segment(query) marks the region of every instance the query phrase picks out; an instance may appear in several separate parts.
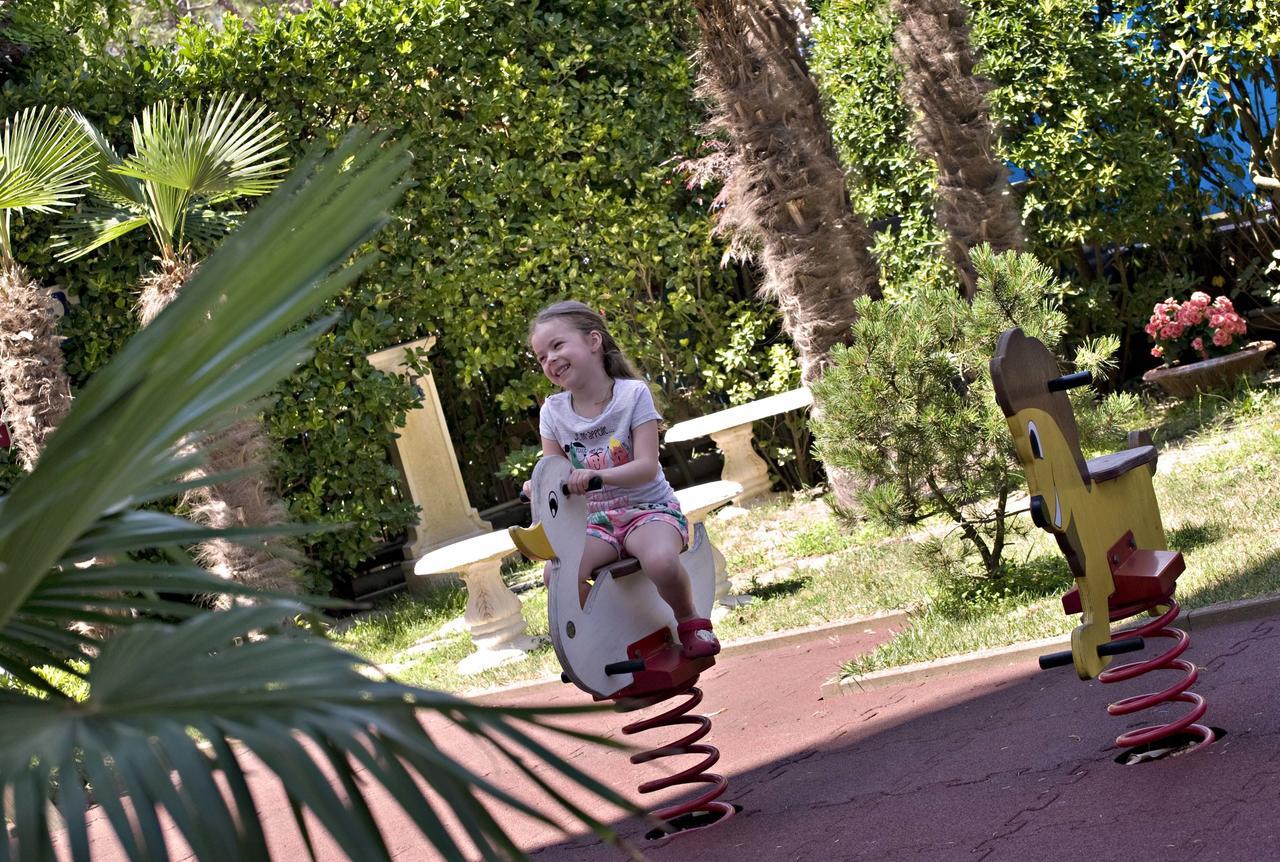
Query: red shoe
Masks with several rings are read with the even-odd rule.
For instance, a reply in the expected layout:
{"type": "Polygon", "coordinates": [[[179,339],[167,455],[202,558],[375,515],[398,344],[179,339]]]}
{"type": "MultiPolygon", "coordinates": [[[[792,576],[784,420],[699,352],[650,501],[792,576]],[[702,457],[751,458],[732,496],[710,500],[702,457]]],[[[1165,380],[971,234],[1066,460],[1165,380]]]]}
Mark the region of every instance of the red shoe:
{"type": "Polygon", "coordinates": [[[681,643],[683,656],[687,658],[700,658],[714,656],[720,652],[721,646],[712,629],[712,624],[710,620],[705,618],[696,618],[679,623],[677,627],[677,633],[681,643]]]}

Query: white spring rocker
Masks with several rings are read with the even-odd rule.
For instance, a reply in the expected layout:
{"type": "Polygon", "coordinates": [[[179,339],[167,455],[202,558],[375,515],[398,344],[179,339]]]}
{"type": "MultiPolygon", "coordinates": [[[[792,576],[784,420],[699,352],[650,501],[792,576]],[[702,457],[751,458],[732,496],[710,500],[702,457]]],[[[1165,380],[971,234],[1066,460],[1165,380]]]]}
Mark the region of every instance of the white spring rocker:
{"type": "MultiPolygon", "coordinates": [[[[624,558],[594,571],[594,582],[583,605],[579,595],[578,574],[586,540],[586,495],[569,493],[566,484],[572,466],[562,457],[543,457],[535,468],[531,484],[532,527],[509,529],[513,542],[527,557],[551,561],[548,604],[550,637],[563,671],[563,678],[599,700],[614,700],[619,711],[645,708],[682,695],[687,699],[661,713],[623,726],[622,733],[628,735],[665,727],[695,728],[680,740],[630,756],[633,765],[665,758],[702,757],[696,764],[639,785],[639,793],[688,790],[687,785],[700,786],[692,795],[665,803],[649,812],[662,824],[646,835],[654,840],[727,820],[739,807],[717,800],[727,789],[727,778],[707,771],[720,757],[714,746],[700,741],[711,731],[710,717],[688,713],[702,701],[702,691],[695,686],[700,674],[714,665],[714,657],[691,659],[682,657],[673,613],[634,558],[624,558]]],[[[715,599],[715,559],[704,525],[695,523],[690,548],[680,556],[691,581],[694,605],[699,616],[708,617],[715,599]]]]}
{"type": "MultiPolygon", "coordinates": [[[[713,658],[693,660],[681,657],[673,612],[634,558],[625,558],[598,569],[584,607],[580,602],[577,575],[585,546],[587,509],[585,495],[570,495],[565,485],[572,468],[567,458],[543,457],[533,472],[531,502],[533,526],[529,528],[510,527],[511,539],[526,557],[551,561],[548,604],[550,637],[566,679],[597,699],[646,696],[682,687],[715,663],[713,658]]],[[[699,616],[709,618],[715,598],[715,564],[712,547],[702,524],[695,524],[689,548],[680,558],[690,578],[695,608],[699,616]]]]}

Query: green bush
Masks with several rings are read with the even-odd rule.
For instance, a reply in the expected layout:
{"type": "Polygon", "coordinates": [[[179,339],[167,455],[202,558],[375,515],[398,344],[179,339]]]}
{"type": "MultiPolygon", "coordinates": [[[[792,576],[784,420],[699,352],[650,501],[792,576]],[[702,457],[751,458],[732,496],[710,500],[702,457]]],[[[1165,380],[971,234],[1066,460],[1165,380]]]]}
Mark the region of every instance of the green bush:
{"type": "MultiPolygon", "coordinates": [[[[1016,325],[1052,349],[1060,345],[1067,321],[1052,296],[1053,274],[1029,254],[994,255],[984,246],[973,255],[979,275],[978,294],[970,306],[952,288],[927,287],[908,299],[878,302],[861,301],[852,344],[836,350],[832,367],[813,388],[825,410],[812,422],[819,453],[826,463],[855,471],[868,481],[863,500],[869,514],[890,525],[916,524],[939,515],[951,532],[921,543],[929,565],[943,581],[1001,578],[1006,572],[1003,550],[1020,523],[1006,514],[1007,499],[1023,486],[1006,421],[995,400],[988,364],[1001,332],[1016,325]]],[[[1124,428],[1140,414],[1134,396],[1112,394],[1098,402],[1093,391],[1077,390],[1071,393],[1085,446],[1117,444],[1124,428]]],[[[1112,337],[1087,344],[1076,353],[1075,367],[1103,374],[1117,345],[1112,337]]]]}
{"type": "MultiPolygon", "coordinates": [[[[349,571],[415,517],[387,456],[396,424],[416,399],[411,386],[373,370],[363,359],[369,353],[433,333],[438,339],[429,360],[472,504],[481,508],[514,496],[517,484],[494,476],[509,452],[537,441],[536,404],[550,390],[524,346],[527,321],[540,306],[569,294],[602,309],[621,342],[662,390],[671,422],[797,384],[798,375],[789,351],[777,347],[777,315],[736,271],[719,268],[720,251],[708,235],[707,200],[684,188],[666,162],[694,150],[701,113],[693,101],[687,5],[670,0],[553,0],[537,3],[475,0],[354,0],[335,7],[322,2],[298,16],[258,18],[251,27],[229,18],[224,32],[184,27],[173,46],[134,46],[113,57],[85,59],[65,44],[32,57],[24,76],[5,85],[0,110],[46,101],[77,106],[118,144],[127,140],[129,119],[158,98],[185,99],[220,91],[249,93],[277,112],[299,154],[312,139],[336,140],[353,120],[366,121],[412,141],[417,182],[377,241],[378,261],[335,305],[341,320],[266,409],[267,426],[281,448],[277,480],[296,520],[351,523],[352,529],[323,535],[308,550],[322,579],[349,571]],[[757,367],[766,364],[777,373],[757,381],[757,367]]],[[[133,290],[149,259],[141,241],[110,248],[69,266],[55,263],[46,248],[52,223],[32,219],[19,246],[32,273],[75,296],[79,304],[65,322],[69,368],[78,382],[103,365],[133,330],[133,290]]]]}

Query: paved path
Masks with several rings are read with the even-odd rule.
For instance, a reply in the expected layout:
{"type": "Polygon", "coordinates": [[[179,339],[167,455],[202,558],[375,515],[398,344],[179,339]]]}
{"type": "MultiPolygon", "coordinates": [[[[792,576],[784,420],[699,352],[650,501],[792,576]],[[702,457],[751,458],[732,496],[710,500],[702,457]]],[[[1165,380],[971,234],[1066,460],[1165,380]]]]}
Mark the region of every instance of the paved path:
{"type": "MultiPolygon", "coordinates": [[[[711,739],[722,751],[721,769],[731,780],[726,798],[744,806],[744,812],[721,826],[675,837],[660,847],[643,840],[644,823],[623,821],[622,832],[651,859],[743,860],[1000,860],[1152,858],[1257,860],[1280,858],[1280,701],[1275,692],[1280,660],[1280,623],[1253,619],[1195,632],[1189,656],[1203,668],[1196,690],[1209,699],[1208,722],[1228,732],[1218,744],[1188,756],[1131,766],[1119,766],[1111,741],[1118,732],[1144,722],[1106,716],[1105,705],[1121,695],[1145,690],[1138,681],[1107,686],[1079,681],[1070,670],[1041,673],[1026,664],[926,683],[819,701],[817,687],[852,644],[822,644],[763,653],[729,662],[704,677],[704,711],[715,715],[711,739]]],[[[547,843],[546,835],[512,824],[537,861],[622,859],[621,853],[586,837],[547,843]]],[[[581,752],[583,763],[620,784],[647,767],[630,767],[620,752],[581,752]]]]}
{"type": "MultiPolygon", "coordinates": [[[[698,710],[714,718],[710,741],[722,751],[718,770],[730,778],[727,800],[743,805],[743,812],[724,824],[657,844],[643,840],[647,824],[609,811],[599,812],[651,860],[948,860],[1271,859],[1280,856],[1280,703],[1275,693],[1280,657],[1280,622],[1250,619],[1194,632],[1189,657],[1203,668],[1196,690],[1209,698],[1209,724],[1226,729],[1226,737],[1206,751],[1136,766],[1118,766],[1111,741],[1118,732],[1143,722],[1107,717],[1106,702],[1143,689],[1138,682],[1106,686],[1078,681],[1070,669],[1041,673],[1026,662],[935,681],[822,700],[818,688],[847,659],[888,636],[884,631],[859,633],[729,657],[701,679],[706,698],[698,710]]],[[[513,814],[502,817],[517,842],[540,862],[576,862],[626,858],[589,835],[567,835],[513,814]]],[[[634,785],[659,773],[659,765],[630,766],[623,752],[548,736],[555,750],[634,798],[634,785]]],[[[528,789],[507,765],[442,722],[429,722],[436,739],[456,756],[507,788],[528,789]]],[[[265,780],[253,779],[276,859],[303,858],[283,796],[265,780]]],[[[397,860],[436,859],[416,830],[388,804],[375,809],[397,860]]],[[[563,686],[499,695],[504,704],[577,703],[586,698],[563,686]]],[[[612,737],[630,716],[605,713],[576,717],[571,725],[612,737]]],[[[322,834],[318,846],[322,860],[343,858],[322,834]]]]}

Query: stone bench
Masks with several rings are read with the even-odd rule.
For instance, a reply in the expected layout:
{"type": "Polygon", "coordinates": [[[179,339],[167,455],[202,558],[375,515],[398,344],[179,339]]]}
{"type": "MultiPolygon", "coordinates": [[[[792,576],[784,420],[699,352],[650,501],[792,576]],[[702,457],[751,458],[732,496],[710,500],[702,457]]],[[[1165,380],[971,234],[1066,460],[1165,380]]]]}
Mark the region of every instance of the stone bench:
{"type": "Polygon", "coordinates": [[[682,442],[710,436],[724,456],[721,480],[738,483],[743,489],[732,501],[739,506],[768,495],[772,487],[767,464],[753,449],[753,423],[758,420],[812,406],[812,393],[805,387],[740,405],[675,424],[666,433],[664,438],[667,443],[682,442]]]}
{"type": "MultiPolygon", "coordinates": [[[[518,551],[506,530],[501,530],[465,539],[434,549],[416,560],[413,569],[413,575],[436,579],[455,572],[463,580],[467,594],[467,605],[463,619],[476,650],[458,665],[459,672],[468,676],[522,658],[540,643],[528,635],[520,601],[501,578],[501,562],[518,551]]],[[[731,501],[743,489],[735,482],[717,481],[676,491],[676,495],[689,522],[692,543],[694,530],[705,530],[704,520],[715,510],[731,501]]],[[[724,555],[712,543],[711,548],[715,565],[717,610],[721,617],[727,608],[751,601],[751,597],[731,596],[724,555]]]]}
{"type": "Polygon", "coordinates": [[[507,531],[500,530],[461,540],[433,550],[417,559],[413,565],[413,575],[436,579],[455,572],[463,581],[467,594],[467,604],[463,619],[476,650],[460,662],[458,669],[461,674],[473,674],[522,658],[540,643],[527,635],[520,601],[501,578],[501,563],[517,551],[507,531]]]}

